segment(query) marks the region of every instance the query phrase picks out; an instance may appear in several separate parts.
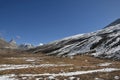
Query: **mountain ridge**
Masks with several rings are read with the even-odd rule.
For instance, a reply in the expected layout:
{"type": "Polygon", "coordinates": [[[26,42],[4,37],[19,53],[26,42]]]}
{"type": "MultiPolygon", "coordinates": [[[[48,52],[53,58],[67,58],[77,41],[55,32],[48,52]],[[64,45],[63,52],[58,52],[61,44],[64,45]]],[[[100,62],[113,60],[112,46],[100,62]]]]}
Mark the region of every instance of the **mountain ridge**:
{"type": "Polygon", "coordinates": [[[15,41],[13,40],[11,40],[8,42],[5,40],[1,38],[0,39],[0,48],[5,48],[16,49],[17,47],[17,45],[15,41]]]}
{"type": "Polygon", "coordinates": [[[120,23],[120,18],[117,19],[105,27],[103,28],[111,27],[109,26],[114,26],[120,23]]]}
{"type": "Polygon", "coordinates": [[[32,49],[30,50],[34,53],[37,53],[42,52],[46,54],[47,55],[65,56],[72,56],[80,54],[84,54],[87,53],[95,57],[104,58],[120,59],[120,19],[118,19],[116,20],[110,24],[111,25],[103,29],[99,30],[95,32],[88,33],[75,35],[70,37],[64,38],[60,40],[57,40],[53,42],[49,43],[39,47],[32,49]]]}

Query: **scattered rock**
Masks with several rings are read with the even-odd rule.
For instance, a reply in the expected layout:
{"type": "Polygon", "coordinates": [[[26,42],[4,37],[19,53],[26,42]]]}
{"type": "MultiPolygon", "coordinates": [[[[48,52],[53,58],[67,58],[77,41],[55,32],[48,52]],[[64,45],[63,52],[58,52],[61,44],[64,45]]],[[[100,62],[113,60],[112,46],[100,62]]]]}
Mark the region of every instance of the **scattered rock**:
{"type": "Polygon", "coordinates": [[[107,63],[101,63],[97,65],[99,66],[108,66],[112,64],[113,63],[111,63],[105,62],[107,63]]]}
{"type": "Polygon", "coordinates": [[[85,61],[86,62],[88,62],[87,58],[85,61]]]}
{"type": "Polygon", "coordinates": [[[28,78],[26,77],[22,77],[22,80],[26,80],[28,78]]]}
{"type": "Polygon", "coordinates": [[[80,80],[80,78],[76,78],[76,80],[80,80]]]}
{"type": "Polygon", "coordinates": [[[115,76],[114,78],[115,80],[119,80],[120,78],[119,76],[115,76]]]}
{"type": "Polygon", "coordinates": [[[69,77],[69,80],[76,80],[76,78],[74,77],[69,77]]]}
{"type": "Polygon", "coordinates": [[[74,59],[74,56],[70,56],[70,59],[74,59]]]}
{"type": "Polygon", "coordinates": [[[49,75],[48,80],[56,80],[54,76],[50,76],[49,75]]]}
{"type": "Polygon", "coordinates": [[[103,80],[105,79],[98,78],[93,79],[96,80],[103,80]]]}
{"type": "Polygon", "coordinates": [[[34,80],[44,80],[42,77],[41,78],[37,78],[34,80]]]}

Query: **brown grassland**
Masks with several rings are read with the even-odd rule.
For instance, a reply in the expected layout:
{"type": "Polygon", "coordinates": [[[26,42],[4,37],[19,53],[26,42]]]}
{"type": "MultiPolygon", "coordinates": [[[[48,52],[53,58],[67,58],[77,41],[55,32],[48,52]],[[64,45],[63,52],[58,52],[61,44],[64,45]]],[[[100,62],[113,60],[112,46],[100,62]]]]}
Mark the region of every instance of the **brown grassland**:
{"type": "MultiPolygon", "coordinates": [[[[116,61],[112,60],[104,59],[95,58],[88,55],[78,55],[73,57],[75,58],[65,57],[59,57],[51,56],[47,56],[41,53],[39,53],[35,54],[22,51],[12,50],[2,50],[1,48],[0,53],[0,65],[5,64],[23,65],[24,64],[36,65],[45,64],[71,64],[73,65],[63,66],[57,66],[41,67],[31,67],[19,69],[12,69],[2,70],[0,71],[0,75],[12,74],[16,74],[17,76],[16,78],[20,80],[23,80],[22,77],[18,75],[20,74],[37,74],[52,73],[69,72],[82,71],[93,70],[107,68],[120,68],[120,61],[116,61]],[[96,66],[101,63],[107,63],[105,62],[109,63],[113,63],[107,66],[96,66]],[[29,59],[34,59],[34,61],[26,61],[29,59]]],[[[120,71],[114,71],[112,72],[98,72],[86,74],[77,75],[73,76],[81,79],[79,80],[97,80],[97,78],[100,78],[104,80],[117,80],[113,77],[118,76],[120,77],[120,71]]],[[[29,79],[28,77],[25,79],[24,80],[37,80],[35,79],[41,77],[44,79],[49,76],[36,76],[29,79]]],[[[66,76],[57,76],[56,78],[59,80],[64,80],[64,79],[68,80],[69,76],[65,77],[66,76]]],[[[76,78],[75,80],[77,80],[76,78]]],[[[118,80],[120,80],[119,78],[118,80]]]]}

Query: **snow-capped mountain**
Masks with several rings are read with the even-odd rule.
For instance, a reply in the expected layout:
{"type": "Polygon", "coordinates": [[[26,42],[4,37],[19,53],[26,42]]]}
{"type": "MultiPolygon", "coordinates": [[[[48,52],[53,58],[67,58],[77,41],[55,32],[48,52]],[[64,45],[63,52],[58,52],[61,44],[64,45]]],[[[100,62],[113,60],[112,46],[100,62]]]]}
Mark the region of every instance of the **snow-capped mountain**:
{"type": "Polygon", "coordinates": [[[5,40],[1,38],[0,39],[0,48],[12,49],[23,50],[32,49],[30,48],[35,48],[32,44],[28,43],[26,43],[18,45],[14,39],[12,39],[8,42],[5,40]]]}
{"type": "Polygon", "coordinates": [[[36,48],[32,49],[33,53],[35,53],[42,52],[47,54],[48,55],[66,56],[70,56],[80,54],[84,54],[86,53],[92,55],[96,57],[105,58],[120,59],[120,19],[117,19],[117,20],[113,22],[104,28],[95,32],[88,33],[84,34],[80,34],[73,36],[69,37],[59,40],[52,42],[36,48]]]}
{"type": "Polygon", "coordinates": [[[31,44],[29,43],[25,43],[20,45],[19,45],[18,49],[25,50],[30,49],[35,47],[31,44]]]}

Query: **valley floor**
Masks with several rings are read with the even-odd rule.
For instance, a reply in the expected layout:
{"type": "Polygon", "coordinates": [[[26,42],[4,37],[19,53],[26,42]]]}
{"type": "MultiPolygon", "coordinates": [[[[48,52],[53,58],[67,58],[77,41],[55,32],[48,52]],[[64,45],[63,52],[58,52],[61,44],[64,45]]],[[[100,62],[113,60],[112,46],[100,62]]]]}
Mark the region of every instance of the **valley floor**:
{"type": "Polygon", "coordinates": [[[120,61],[116,61],[103,59],[94,58],[89,56],[84,55],[80,55],[72,57],[66,57],[62,58],[51,56],[46,56],[42,54],[35,54],[23,52],[15,51],[10,51],[4,52],[0,51],[0,80],[120,80],[120,61]]]}

